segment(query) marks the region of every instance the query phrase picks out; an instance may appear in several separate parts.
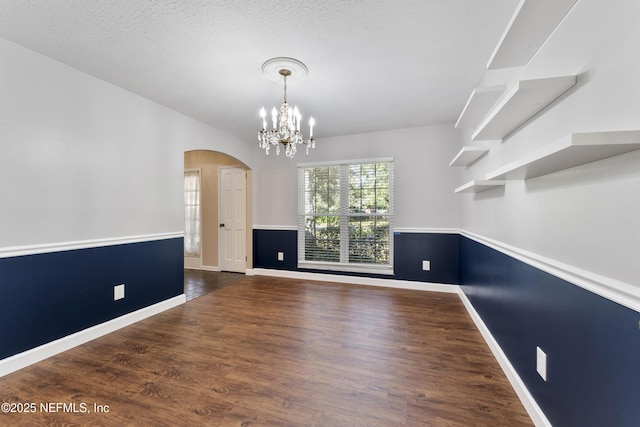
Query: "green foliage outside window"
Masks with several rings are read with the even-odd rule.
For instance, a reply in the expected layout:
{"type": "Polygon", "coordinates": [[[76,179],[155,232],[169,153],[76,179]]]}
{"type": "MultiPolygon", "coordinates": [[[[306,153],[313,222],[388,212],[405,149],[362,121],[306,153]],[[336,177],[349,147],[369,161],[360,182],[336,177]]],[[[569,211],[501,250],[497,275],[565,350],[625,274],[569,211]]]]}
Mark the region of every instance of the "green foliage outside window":
{"type": "Polygon", "coordinates": [[[391,241],[390,236],[392,219],[391,204],[391,163],[371,163],[303,168],[304,184],[304,261],[342,262],[372,264],[391,264],[391,241]]]}

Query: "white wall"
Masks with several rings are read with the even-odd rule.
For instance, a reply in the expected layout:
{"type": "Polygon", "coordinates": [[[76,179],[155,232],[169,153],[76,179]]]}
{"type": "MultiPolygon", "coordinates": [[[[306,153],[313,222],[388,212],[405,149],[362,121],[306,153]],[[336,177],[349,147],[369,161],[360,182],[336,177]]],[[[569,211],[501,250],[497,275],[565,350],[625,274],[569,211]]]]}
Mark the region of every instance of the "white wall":
{"type": "Polygon", "coordinates": [[[238,158],[247,164],[251,164],[250,144],[239,141],[209,126],[10,42],[0,38],[0,176],[0,248],[6,247],[163,233],[183,231],[182,175],[184,151],[198,148],[222,151],[238,158]]]}
{"type": "MultiPolygon", "coordinates": [[[[475,195],[462,195],[462,228],[567,264],[639,287],[640,267],[637,257],[640,252],[640,150],[524,182],[509,182],[505,188],[475,195]]],[[[490,154],[466,171],[458,184],[482,177],[487,173],[545,144],[554,142],[574,132],[630,130],[640,130],[640,58],[638,54],[640,3],[634,0],[619,0],[608,2],[597,0],[580,0],[527,66],[513,71],[515,75],[526,79],[578,73],[578,84],[573,90],[507,140],[494,146],[490,154]]],[[[497,77],[489,72],[485,77],[486,83],[497,77]]]]}
{"type": "MultiPolygon", "coordinates": [[[[254,158],[254,186],[255,190],[254,221],[255,226],[280,226],[295,227],[297,223],[297,163],[392,157],[395,159],[395,203],[396,209],[395,226],[403,228],[457,228],[459,224],[459,200],[452,191],[459,178],[459,170],[447,166],[459,148],[459,136],[452,125],[436,126],[318,139],[316,147],[308,156],[300,150],[294,159],[288,159],[282,154],[276,157],[273,152],[268,156],[256,148],[254,158]]],[[[316,130],[321,134],[321,127],[316,130]]]]}

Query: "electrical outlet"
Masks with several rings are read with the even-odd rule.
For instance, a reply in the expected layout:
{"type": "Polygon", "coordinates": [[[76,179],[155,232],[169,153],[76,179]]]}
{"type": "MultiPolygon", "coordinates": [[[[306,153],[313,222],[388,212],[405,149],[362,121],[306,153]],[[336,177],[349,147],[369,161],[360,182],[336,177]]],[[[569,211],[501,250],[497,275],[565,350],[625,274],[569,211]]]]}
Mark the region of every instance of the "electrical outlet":
{"type": "Polygon", "coordinates": [[[430,261],[426,260],[423,260],[422,263],[422,270],[426,271],[430,271],[430,261]]]}
{"type": "Polygon", "coordinates": [[[125,285],[123,284],[118,285],[114,286],[114,301],[122,299],[125,297],[125,285]]]}
{"type": "Polygon", "coordinates": [[[547,357],[546,353],[542,351],[541,347],[536,347],[536,361],[537,371],[544,381],[547,381],[547,357]]]}
{"type": "Polygon", "coordinates": [[[284,261],[284,254],[283,252],[279,252],[278,251],[277,256],[278,261],[284,261]]]}

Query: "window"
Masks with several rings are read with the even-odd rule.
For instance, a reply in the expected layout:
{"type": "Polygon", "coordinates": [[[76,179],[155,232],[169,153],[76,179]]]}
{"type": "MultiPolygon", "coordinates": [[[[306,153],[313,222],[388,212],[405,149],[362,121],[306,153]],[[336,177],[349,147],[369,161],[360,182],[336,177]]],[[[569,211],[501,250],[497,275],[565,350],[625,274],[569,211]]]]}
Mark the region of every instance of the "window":
{"type": "Polygon", "coordinates": [[[201,226],[200,209],[201,198],[200,191],[200,170],[188,170],[184,172],[184,195],[185,217],[184,257],[200,258],[200,242],[201,238],[200,233],[201,226]]]}
{"type": "Polygon", "coordinates": [[[380,159],[336,164],[300,165],[298,169],[298,213],[299,217],[298,248],[299,267],[392,274],[393,256],[393,159],[380,159]]]}

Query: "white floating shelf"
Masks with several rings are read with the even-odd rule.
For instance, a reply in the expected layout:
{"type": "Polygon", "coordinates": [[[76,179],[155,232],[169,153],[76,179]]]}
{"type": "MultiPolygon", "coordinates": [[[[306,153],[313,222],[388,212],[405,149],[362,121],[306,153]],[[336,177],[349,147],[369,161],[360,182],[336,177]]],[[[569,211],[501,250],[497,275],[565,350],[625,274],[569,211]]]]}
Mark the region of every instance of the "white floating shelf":
{"type": "Polygon", "coordinates": [[[506,85],[497,85],[499,86],[482,87],[474,89],[471,94],[455,125],[456,128],[475,128],[495,104],[506,89],[506,85]]]}
{"type": "Polygon", "coordinates": [[[482,157],[490,151],[490,148],[485,146],[464,146],[458,153],[453,160],[449,164],[450,167],[459,167],[468,166],[476,161],[482,157]]]}
{"type": "Polygon", "coordinates": [[[616,131],[610,132],[575,133],[528,155],[488,174],[487,179],[529,179],[614,156],[620,154],[640,149],[640,131],[616,131]]]}
{"type": "Polygon", "coordinates": [[[477,193],[490,190],[499,187],[504,186],[505,182],[501,180],[474,180],[470,182],[455,189],[455,193],[477,193]]]}
{"type": "Polygon", "coordinates": [[[522,66],[526,65],[570,10],[577,0],[551,0],[547,1],[531,0],[521,0],[519,5],[493,54],[487,66],[488,69],[493,69],[522,66]]]}
{"type": "Polygon", "coordinates": [[[472,140],[502,140],[569,89],[576,84],[576,75],[519,81],[507,92],[477,128],[472,136],[472,140]]]}

